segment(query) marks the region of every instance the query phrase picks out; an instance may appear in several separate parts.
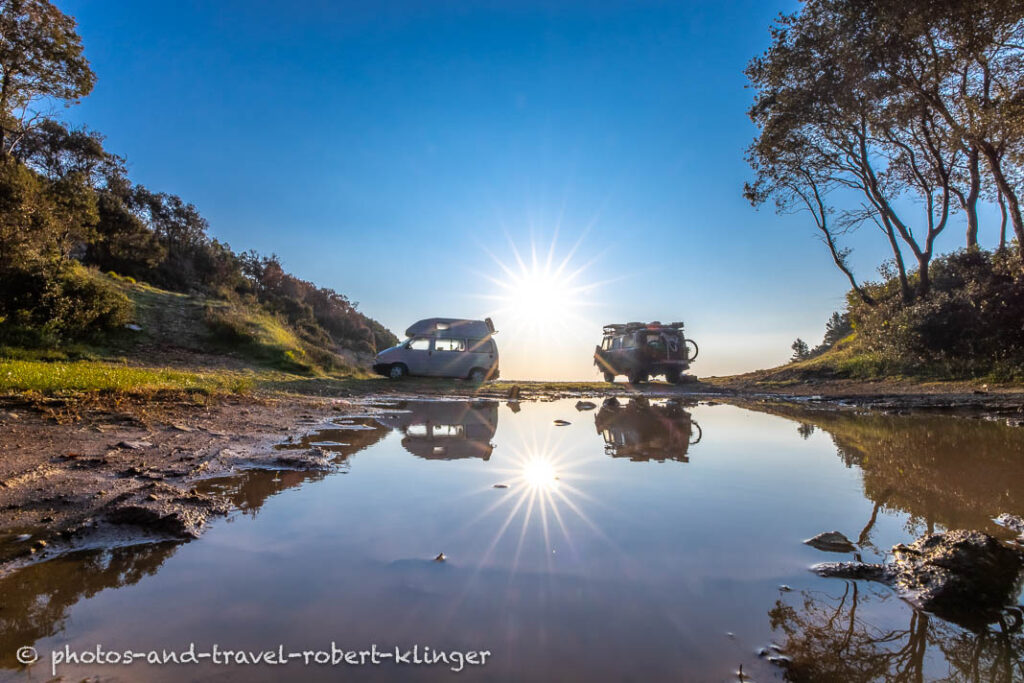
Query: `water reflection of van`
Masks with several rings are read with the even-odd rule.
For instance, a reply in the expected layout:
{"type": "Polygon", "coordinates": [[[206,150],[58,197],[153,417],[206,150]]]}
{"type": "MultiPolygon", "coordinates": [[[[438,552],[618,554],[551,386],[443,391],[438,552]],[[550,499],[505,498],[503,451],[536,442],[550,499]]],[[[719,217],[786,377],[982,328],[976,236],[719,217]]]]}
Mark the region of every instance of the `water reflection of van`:
{"type": "Polygon", "coordinates": [[[494,401],[411,401],[401,403],[396,407],[403,412],[387,413],[375,418],[382,424],[403,433],[402,446],[413,455],[423,458],[449,460],[469,458],[488,460],[493,450],[492,439],[496,430],[498,415],[498,403],[494,401]]]}
{"type": "Polygon", "coordinates": [[[688,448],[701,440],[702,433],[698,424],[692,420],[690,413],[674,402],[653,405],[643,398],[636,398],[625,405],[606,403],[595,416],[596,431],[605,439],[605,452],[613,457],[628,457],[631,461],[669,460],[688,462],[688,448]]]}
{"type": "Polygon", "coordinates": [[[493,337],[495,331],[490,317],[484,321],[448,318],[429,318],[416,323],[406,330],[407,339],[400,344],[378,353],[374,360],[373,369],[376,373],[396,379],[409,375],[455,378],[463,378],[479,382],[499,377],[498,352],[493,337]]]}

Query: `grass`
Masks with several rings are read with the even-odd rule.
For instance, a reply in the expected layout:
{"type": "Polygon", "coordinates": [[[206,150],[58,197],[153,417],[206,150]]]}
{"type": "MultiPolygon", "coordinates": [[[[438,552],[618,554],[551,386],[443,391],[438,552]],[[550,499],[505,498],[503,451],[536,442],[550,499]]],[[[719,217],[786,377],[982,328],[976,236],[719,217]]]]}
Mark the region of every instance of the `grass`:
{"type": "Polygon", "coordinates": [[[791,362],[781,366],[728,377],[706,378],[710,384],[735,387],[744,385],[768,388],[781,388],[832,381],[884,382],[917,386],[936,385],[949,385],[966,382],[982,382],[1016,388],[1022,384],[1020,367],[1006,368],[986,360],[983,364],[973,363],[967,360],[958,363],[914,361],[865,350],[854,332],[820,355],[806,360],[791,362]]]}
{"type": "Polygon", "coordinates": [[[87,392],[145,394],[167,391],[181,391],[208,394],[240,393],[250,391],[255,385],[253,374],[234,371],[187,371],[164,368],[131,366],[99,361],[48,361],[0,359],[0,393],[32,392],[46,395],[87,392]]]}
{"type": "Polygon", "coordinates": [[[116,332],[100,344],[43,349],[0,346],[0,394],[27,393],[46,395],[109,394],[149,396],[159,392],[185,392],[211,395],[248,393],[259,390],[319,393],[328,385],[347,378],[365,378],[367,374],[347,364],[328,349],[314,349],[279,319],[251,305],[171,292],[111,274],[98,276],[107,277],[132,300],[134,310],[133,322],[141,329],[116,332]]]}

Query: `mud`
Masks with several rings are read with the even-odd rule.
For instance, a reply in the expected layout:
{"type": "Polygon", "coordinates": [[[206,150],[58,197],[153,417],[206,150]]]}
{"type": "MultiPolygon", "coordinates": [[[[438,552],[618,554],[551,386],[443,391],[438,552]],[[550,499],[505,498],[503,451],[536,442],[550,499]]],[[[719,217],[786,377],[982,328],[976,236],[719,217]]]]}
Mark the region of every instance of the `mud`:
{"type": "Polygon", "coordinates": [[[89,547],[109,547],[147,541],[198,538],[211,518],[226,514],[234,507],[225,496],[199,490],[201,481],[249,469],[306,470],[328,469],[333,466],[327,452],[316,445],[281,451],[273,446],[318,428],[339,415],[377,410],[335,399],[290,399],[286,400],[229,399],[206,405],[183,402],[76,406],[72,413],[49,404],[15,403],[9,400],[0,411],[0,573],[58,554],[89,547]]]}

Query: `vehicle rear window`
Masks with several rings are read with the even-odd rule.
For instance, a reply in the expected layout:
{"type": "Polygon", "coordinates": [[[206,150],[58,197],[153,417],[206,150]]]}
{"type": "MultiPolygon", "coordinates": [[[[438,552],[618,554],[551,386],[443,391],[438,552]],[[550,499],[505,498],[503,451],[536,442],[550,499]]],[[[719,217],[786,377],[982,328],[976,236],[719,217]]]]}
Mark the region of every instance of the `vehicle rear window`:
{"type": "Polygon", "coordinates": [[[489,339],[481,340],[475,340],[471,339],[469,342],[469,348],[470,352],[479,353],[494,353],[494,345],[493,341],[489,339]]]}

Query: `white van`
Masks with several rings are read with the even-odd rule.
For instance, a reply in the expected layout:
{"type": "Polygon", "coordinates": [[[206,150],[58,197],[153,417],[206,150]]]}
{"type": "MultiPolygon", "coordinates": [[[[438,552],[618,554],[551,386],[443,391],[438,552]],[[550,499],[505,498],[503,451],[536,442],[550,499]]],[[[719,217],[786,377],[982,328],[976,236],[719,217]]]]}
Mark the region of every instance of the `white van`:
{"type": "Polygon", "coordinates": [[[376,355],[373,366],[374,372],[398,380],[406,375],[455,378],[465,378],[478,383],[499,377],[498,352],[493,337],[495,333],[492,321],[488,318],[482,321],[450,318],[430,318],[419,321],[406,330],[406,340],[400,344],[380,352],[376,355]]]}

